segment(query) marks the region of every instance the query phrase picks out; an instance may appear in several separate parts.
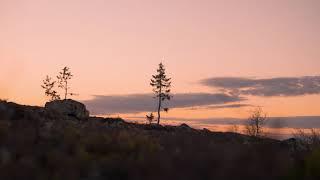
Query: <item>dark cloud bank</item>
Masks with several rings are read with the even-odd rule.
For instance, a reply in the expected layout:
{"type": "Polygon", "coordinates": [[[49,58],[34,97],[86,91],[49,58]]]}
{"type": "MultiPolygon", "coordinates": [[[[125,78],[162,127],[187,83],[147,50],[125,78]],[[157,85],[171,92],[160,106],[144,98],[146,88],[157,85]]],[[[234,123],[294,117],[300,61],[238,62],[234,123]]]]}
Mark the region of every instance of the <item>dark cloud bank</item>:
{"type": "MultiPolygon", "coordinates": [[[[166,107],[173,108],[187,108],[195,110],[200,109],[238,108],[246,106],[253,106],[253,105],[241,103],[245,100],[247,95],[267,97],[276,96],[282,96],[286,97],[316,94],[320,94],[320,76],[304,76],[302,77],[283,77],[264,79],[245,78],[237,77],[227,77],[211,78],[203,80],[199,83],[203,85],[221,90],[222,93],[182,93],[174,94],[172,99],[166,107]]],[[[153,98],[153,94],[133,94],[129,95],[116,95],[104,96],[100,95],[96,96],[91,100],[84,101],[88,108],[92,114],[109,114],[128,113],[151,112],[156,110],[156,99],[153,98]]]]}
{"type": "MultiPolygon", "coordinates": [[[[134,94],[130,95],[126,95],[104,96],[96,96],[91,100],[84,101],[90,111],[94,114],[106,114],[123,113],[127,113],[148,112],[156,110],[156,99],[153,98],[153,94],[134,94]]],[[[207,93],[187,93],[185,94],[173,94],[173,97],[167,107],[172,108],[184,108],[193,107],[206,106],[209,108],[233,108],[243,106],[239,104],[231,105],[224,105],[228,103],[240,102],[246,99],[238,96],[229,95],[220,93],[215,94],[207,93]],[[211,106],[215,104],[217,106],[211,106]]]]}
{"type": "Polygon", "coordinates": [[[320,76],[306,76],[302,77],[288,77],[280,78],[258,79],[249,78],[231,77],[227,77],[211,78],[200,81],[203,85],[220,89],[228,92],[232,94],[244,95],[263,96],[294,96],[316,94],[320,94],[320,76]]]}

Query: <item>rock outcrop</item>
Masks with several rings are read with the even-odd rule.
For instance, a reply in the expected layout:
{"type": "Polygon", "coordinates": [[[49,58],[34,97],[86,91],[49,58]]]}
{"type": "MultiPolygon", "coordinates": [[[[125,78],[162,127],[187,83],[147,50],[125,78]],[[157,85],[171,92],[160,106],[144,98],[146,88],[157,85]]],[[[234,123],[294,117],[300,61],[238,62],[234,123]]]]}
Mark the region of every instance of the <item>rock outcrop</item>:
{"type": "Polygon", "coordinates": [[[89,118],[89,112],[86,108],[85,105],[79,102],[69,99],[65,100],[59,100],[48,102],[45,105],[45,109],[49,111],[57,112],[67,116],[72,117],[79,119],[85,119],[89,118]]]}

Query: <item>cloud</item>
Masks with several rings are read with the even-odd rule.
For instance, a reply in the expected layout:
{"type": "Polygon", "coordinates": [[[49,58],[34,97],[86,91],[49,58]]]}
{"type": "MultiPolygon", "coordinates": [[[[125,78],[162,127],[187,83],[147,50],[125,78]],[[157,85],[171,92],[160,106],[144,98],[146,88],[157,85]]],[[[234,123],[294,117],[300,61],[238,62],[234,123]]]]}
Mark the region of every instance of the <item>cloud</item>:
{"type": "Polygon", "coordinates": [[[200,81],[203,85],[216,88],[230,93],[231,94],[242,95],[265,96],[295,96],[315,94],[320,94],[320,76],[305,76],[301,77],[293,77],[261,79],[248,78],[232,77],[227,77],[211,78],[200,81]]]}
{"type": "MultiPolygon", "coordinates": [[[[156,99],[153,98],[153,94],[133,94],[129,95],[123,95],[105,96],[97,95],[91,100],[82,101],[88,108],[92,114],[105,114],[128,113],[133,113],[155,111],[156,109],[156,99]]],[[[172,100],[164,106],[171,108],[185,108],[199,106],[218,105],[227,103],[240,102],[246,99],[238,96],[229,95],[221,93],[214,94],[210,93],[184,93],[179,94],[174,94],[172,100]]]]}
{"type": "Polygon", "coordinates": [[[227,104],[225,105],[214,105],[204,106],[194,107],[188,108],[191,110],[206,109],[220,109],[235,108],[248,107],[252,107],[252,105],[248,104],[227,104]]]}

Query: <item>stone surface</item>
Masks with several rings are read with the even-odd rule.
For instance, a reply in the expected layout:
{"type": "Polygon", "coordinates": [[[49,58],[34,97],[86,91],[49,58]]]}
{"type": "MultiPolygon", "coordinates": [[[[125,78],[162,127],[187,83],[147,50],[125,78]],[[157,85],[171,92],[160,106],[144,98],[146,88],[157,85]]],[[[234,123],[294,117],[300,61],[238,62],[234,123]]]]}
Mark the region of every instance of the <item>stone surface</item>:
{"type": "Polygon", "coordinates": [[[184,123],[183,123],[178,127],[185,129],[192,129],[190,126],[184,123]]]}
{"type": "Polygon", "coordinates": [[[58,112],[64,115],[65,115],[77,118],[78,119],[84,119],[89,118],[89,112],[86,108],[85,105],[79,102],[69,99],[65,100],[59,100],[48,102],[45,104],[45,108],[46,110],[58,112]]]}

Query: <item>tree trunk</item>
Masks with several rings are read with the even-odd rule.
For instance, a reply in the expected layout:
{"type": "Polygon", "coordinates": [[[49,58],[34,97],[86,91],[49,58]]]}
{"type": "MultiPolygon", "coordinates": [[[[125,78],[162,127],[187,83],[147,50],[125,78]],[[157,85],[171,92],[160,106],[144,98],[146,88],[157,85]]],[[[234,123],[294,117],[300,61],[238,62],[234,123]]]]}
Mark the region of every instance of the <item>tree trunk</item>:
{"type": "Polygon", "coordinates": [[[162,96],[161,98],[162,94],[162,84],[160,83],[159,99],[158,108],[158,120],[157,124],[159,125],[160,124],[161,112],[160,114],[161,108],[161,103],[162,101],[161,100],[162,96]]]}
{"type": "Polygon", "coordinates": [[[161,104],[161,96],[159,96],[158,110],[158,119],[157,123],[159,126],[160,122],[160,120],[161,114],[160,116],[161,104]]]}
{"type": "Polygon", "coordinates": [[[67,81],[66,80],[65,89],[65,101],[67,99],[68,87],[67,81]]]}
{"type": "Polygon", "coordinates": [[[259,120],[258,119],[255,120],[256,122],[255,121],[256,125],[256,134],[255,134],[257,138],[260,134],[260,129],[259,120]]]}

